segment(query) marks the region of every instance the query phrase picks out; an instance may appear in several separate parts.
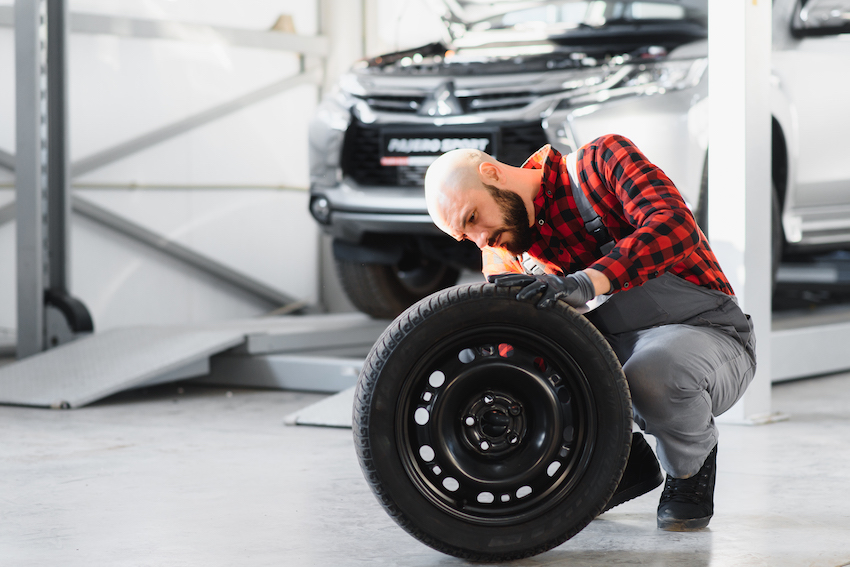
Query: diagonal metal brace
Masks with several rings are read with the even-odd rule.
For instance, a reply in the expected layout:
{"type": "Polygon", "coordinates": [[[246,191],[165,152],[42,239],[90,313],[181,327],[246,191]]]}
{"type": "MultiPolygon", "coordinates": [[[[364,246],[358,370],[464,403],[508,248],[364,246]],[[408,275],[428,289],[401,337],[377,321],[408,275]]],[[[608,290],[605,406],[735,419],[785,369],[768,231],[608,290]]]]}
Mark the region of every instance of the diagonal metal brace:
{"type": "Polygon", "coordinates": [[[15,171],[15,156],[12,154],[0,149],[0,167],[4,168],[10,171],[15,171]]]}
{"type": "Polygon", "coordinates": [[[220,118],[238,111],[248,106],[266,99],[299,85],[308,84],[317,84],[321,79],[322,74],[320,68],[311,68],[296,76],[288,77],[230,101],[188,117],[98,153],[71,163],[71,178],[78,177],[111,163],[124,158],[220,118]]]}
{"type": "Polygon", "coordinates": [[[182,262],[266,301],[276,307],[302,305],[296,299],[257,280],[235,270],[207,256],[203,255],[112,212],[107,210],[80,196],[74,195],[71,202],[73,211],[86,218],[149,246],[182,262]]]}

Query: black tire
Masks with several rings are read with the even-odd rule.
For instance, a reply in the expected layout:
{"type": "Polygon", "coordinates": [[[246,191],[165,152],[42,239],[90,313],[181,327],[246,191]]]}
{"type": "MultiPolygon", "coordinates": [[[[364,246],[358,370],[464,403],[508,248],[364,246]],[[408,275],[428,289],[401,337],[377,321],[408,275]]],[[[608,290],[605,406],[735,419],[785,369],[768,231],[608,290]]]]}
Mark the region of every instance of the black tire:
{"type": "MultiPolygon", "coordinates": [[[[785,241],[781,218],[781,206],[780,199],[775,182],[772,182],[771,223],[771,259],[772,263],[771,272],[772,289],[776,289],[777,275],[784,252],[785,241]]],[[[706,156],[698,199],[698,204],[695,216],[698,225],[705,235],[709,238],[708,225],[708,156],[706,156]]]]}
{"type": "Polygon", "coordinates": [[[459,271],[441,262],[422,257],[415,261],[392,265],[366,263],[337,259],[336,263],[338,275],[347,296],[358,310],[378,319],[393,319],[415,302],[435,292],[455,284],[459,277],[459,271]]]}
{"type": "Polygon", "coordinates": [[[703,171],[700,185],[700,189],[695,217],[697,224],[707,238],[709,238],[708,223],[708,152],[703,166],[703,171]]]}
{"type": "Polygon", "coordinates": [[[622,475],[630,449],[632,412],[627,384],[618,360],[605,339],[583,316],[562,302],[544,311],[514,298],[519,288],[505,289],[484,283],[456,286],[418,302],[396,319],[378,340],[366,360],[357,385],[354,406],[354,438],[362,470],[377,499],[396,522],[417,539],[439,551],[472,561],[503,561],[539,554],[573,537],[604,510],[622,475]]]}
{"type": "Polygon", "coordinates": [[[772,290],[776,289],[778,271],[782,260],[784,249],[785,240],[781,217],[781,207],[778,192],[774,183],[772,187],[771,231],[771,276],[772,290]]]}

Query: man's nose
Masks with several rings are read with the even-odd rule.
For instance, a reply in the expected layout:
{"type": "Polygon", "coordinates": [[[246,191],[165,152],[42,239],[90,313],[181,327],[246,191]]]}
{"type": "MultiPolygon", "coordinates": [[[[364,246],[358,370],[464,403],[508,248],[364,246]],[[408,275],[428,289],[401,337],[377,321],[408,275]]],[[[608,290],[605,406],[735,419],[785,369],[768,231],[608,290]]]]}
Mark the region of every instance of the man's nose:
{"type": "Polygon", "coordinates": [[[488,246],[489,240],[489,236],[486,231],[482,231],[469,235],[469,237],[480,249],[488,246]]]}

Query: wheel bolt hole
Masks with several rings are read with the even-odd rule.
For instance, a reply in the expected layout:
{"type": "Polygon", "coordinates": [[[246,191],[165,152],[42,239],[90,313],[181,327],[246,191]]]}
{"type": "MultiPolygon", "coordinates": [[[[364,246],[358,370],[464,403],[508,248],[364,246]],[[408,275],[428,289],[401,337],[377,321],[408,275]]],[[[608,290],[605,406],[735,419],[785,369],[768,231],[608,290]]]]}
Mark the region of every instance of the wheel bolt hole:
{"type": "Polygon", "coordinates": [[[486,451],[490,449],[490,443],[487,441],[485,440],[480,442],[480,447],[482,451],[486,451]]]}
{"type": "Polygon", "coordinates": [[[518,443],[519,439],[519,438],[516,434],[512,433],[508,436],[508,440],[511,445],[518,443]]]}
{"type": "Polygon", "coordinates": [[[468,416],[465,420],[465,424],[470,427],[474,426],[476,421],[474,417],[470,416],[468,416]]]}
{"type": "Polygon", "coordinates": [[[493,395],[489,394],[485,394],[483,398],[483,402],[488,405],[490,405],[494,402],[494,398],[493,395]]]}

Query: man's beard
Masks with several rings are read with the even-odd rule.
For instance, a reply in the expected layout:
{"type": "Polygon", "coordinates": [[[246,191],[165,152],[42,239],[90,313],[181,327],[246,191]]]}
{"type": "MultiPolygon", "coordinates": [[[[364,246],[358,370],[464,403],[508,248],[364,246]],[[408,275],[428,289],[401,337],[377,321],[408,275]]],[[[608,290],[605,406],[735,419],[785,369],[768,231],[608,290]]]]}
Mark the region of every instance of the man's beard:
{"type": "Polygon", "coordinates": [[[504,227],[495,233],[491,239],[495,241],[501,234],[506,233],[510,236],[500,245],[513,255],[521,255],[529,249],[535,240],[535,233],[528,223],[528,213],[522,198],[512,191],[502,190],[490,185],[484,185],[497,204],[504,217],[504,227]]]}

